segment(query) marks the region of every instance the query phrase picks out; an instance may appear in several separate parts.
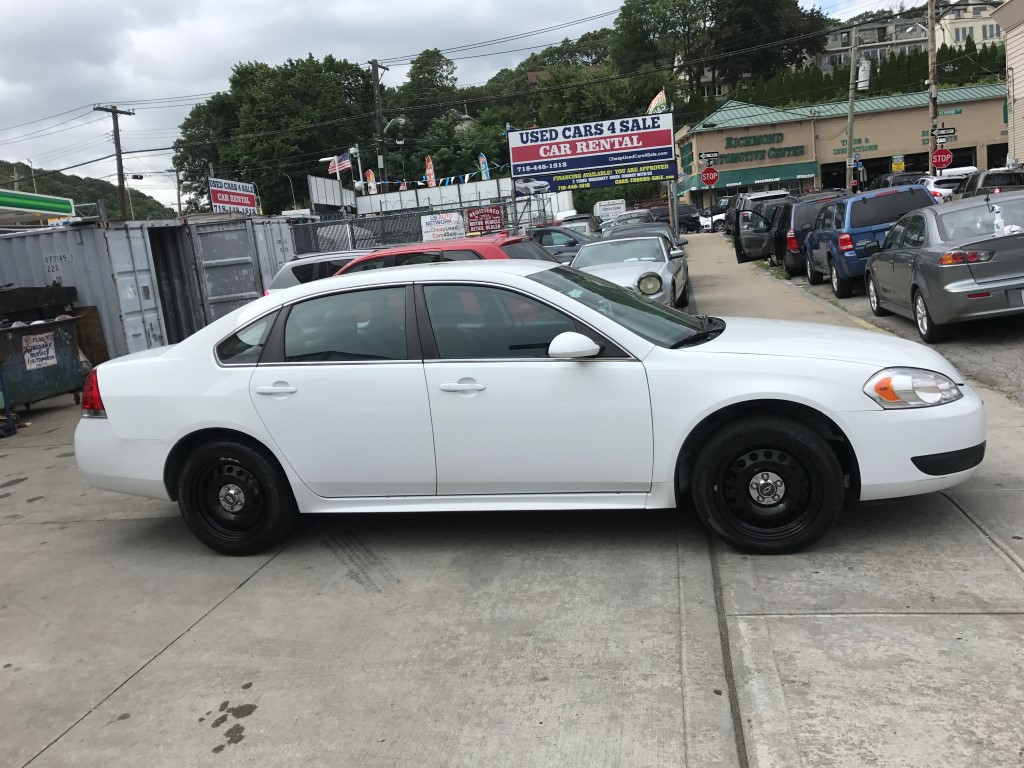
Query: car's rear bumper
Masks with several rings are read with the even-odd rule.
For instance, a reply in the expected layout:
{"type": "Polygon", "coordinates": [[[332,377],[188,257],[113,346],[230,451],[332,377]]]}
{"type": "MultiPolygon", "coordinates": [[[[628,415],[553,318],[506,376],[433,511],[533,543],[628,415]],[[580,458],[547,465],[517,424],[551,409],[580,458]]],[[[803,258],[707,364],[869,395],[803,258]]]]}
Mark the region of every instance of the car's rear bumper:
{"type": "Polygon", "coordinates": [[[840,426],[850,440],[857,458],[860,477],[860,499],[867,500],[902,497],[946,489],[960,483],[976,472],[984,453],[986,430],[983,402],[968,386],[962,386],[964,397],[956,402],[925,408],[839,414],[842,420],[840,426]]]}
{"type": "Polygon", "coordinates": [[[107,419],[82,418],[76,429],[74,438],[75,456],[78,467],[89,483],[99,489],[164,500],[169,500],[163,477],[164,469],[170,446],[161,441],[147,440],[127,440],[116,435],[107,419]]]}
{"type": "Polygon", "coordinates": [[[939,324],[1020,314],[1024,313],[1024,280],[1017,279],[981,284],[969,279],[947,284],[931,291],[927,295],[929,311],[934,321],[939,324]]]}

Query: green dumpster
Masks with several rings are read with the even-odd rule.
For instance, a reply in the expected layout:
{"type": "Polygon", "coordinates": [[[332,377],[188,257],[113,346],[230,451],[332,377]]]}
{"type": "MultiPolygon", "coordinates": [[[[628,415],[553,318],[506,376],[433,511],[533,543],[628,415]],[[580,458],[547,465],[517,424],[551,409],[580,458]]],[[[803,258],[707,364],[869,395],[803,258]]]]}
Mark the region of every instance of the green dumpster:
{"type": "Polygon", "coordinates": [[[2,372],[4,405],[9,408],[24,406],[63,394],[74,394],[75,402],[79,402],[84,379],[80,366],[75,324],[78,318],[68,318],[0,328],[0,368],[2,372]]]}

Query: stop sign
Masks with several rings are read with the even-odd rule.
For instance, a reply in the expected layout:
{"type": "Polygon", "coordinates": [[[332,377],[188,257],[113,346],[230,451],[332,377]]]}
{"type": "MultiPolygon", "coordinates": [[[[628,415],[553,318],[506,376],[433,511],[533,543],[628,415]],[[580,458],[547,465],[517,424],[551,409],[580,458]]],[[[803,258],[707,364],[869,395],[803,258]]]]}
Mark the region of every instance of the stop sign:
{"type": "Polygon", "coordinates": [[[708,167],[703,170],[701,174],[701,179],[704,185],[711,187],[715,185],[719,178],[719,174],[714,167],[708,167]]]}
{"type": "Polygon", "coordinates": [[[934,151],[931,156],[931,160],[934,167],[938,169],[944,169],[949,167],[953,161],[953,155],[948,149],[940,148],[934,151]]]}

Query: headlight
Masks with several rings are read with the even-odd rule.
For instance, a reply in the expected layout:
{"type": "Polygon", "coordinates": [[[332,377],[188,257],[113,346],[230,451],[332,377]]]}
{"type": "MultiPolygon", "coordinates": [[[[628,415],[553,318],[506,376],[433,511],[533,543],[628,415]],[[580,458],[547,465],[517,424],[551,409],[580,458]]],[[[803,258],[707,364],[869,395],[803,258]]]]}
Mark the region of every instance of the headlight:
{"type": "Polygon", "coordinates": [[[865,394],[885,409],[899,409],[934,406],[955,401],[963,397],[962,393],[954,382],[945,375],[928,370],[912,368],[889,368],[878,372],[866,383],[863,389],[865,394]]]}
{"type": "Polygon", "coordinates": [[[648,296],[656,294],[662,289],[662,280],[657,274],[649,273],[642,276],[639,280],[637,285],[640,292],[648,296]]]}

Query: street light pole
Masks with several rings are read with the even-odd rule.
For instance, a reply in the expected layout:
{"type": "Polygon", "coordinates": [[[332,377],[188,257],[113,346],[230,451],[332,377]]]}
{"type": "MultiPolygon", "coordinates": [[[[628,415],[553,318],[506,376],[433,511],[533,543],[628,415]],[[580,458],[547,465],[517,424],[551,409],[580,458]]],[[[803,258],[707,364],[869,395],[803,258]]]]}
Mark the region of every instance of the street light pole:
{"type": "Polygon", "coordinates": [[[297,205],[295,195],[294,188],[291,177],[287,174],[283,174],[288,181],[291,189],[291,194],[293,205],[293,210],[297,209],[297,205]]]}

